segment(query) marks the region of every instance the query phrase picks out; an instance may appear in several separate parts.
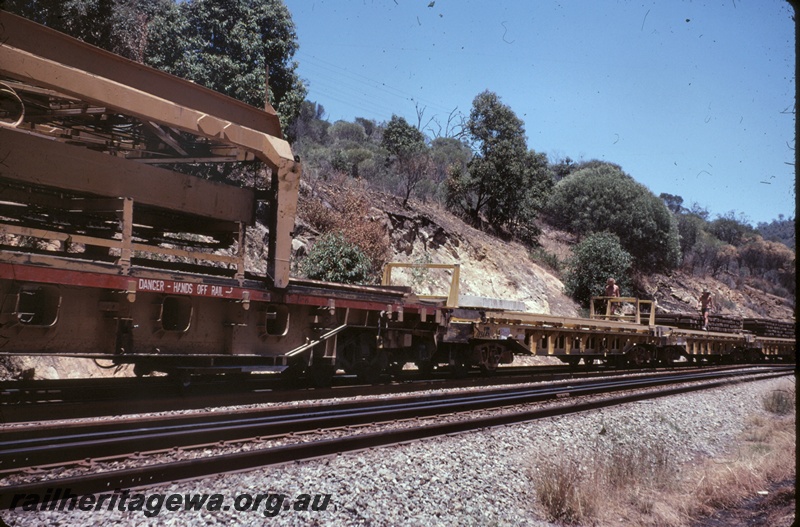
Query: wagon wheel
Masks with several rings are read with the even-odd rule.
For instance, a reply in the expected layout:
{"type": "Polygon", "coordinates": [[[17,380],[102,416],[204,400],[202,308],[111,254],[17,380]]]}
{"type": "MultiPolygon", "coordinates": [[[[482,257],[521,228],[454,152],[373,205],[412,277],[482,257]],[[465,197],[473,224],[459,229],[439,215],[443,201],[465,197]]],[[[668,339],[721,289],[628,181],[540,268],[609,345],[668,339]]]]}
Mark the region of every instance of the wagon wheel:
{"type": "Polygon", "coordinates": [[[675,346],[669,348],[669,362],[673,365],[678,361],[685,355],[684,351],[682,348],[675,346]]]}
{"type": "Polygon", "coordinates": [[[191,385],[193,380],[192,376],[188,371],[175,369],[167,372],[167,377],[173,381],[178,386],[182,389],[188,389],[191,385]]]}
{"type": "Polygon", "coordinates": [[[567,363],[569,367],[577,367],[581,359],[581,357],[566,357],[562,360],[567,363]]]}
{"type": "Polygon", "coordinates": [[[503,348],[493,344],[485,344],[474,347],[474,356],[478,365],[483,373],[490,374],[496,371],[499,364],[503,348]]]}
{"type": "Polygon", "coordinates": [[[335,373],[335,369],[333,366],[324,364],[314,364],[308,368],[307,375],[312,386],[316,388],[329,388],[332,384],[332,380],[335,373]]]}
{"type": "Polygon", "coordinates": [[[134,364],[133,372],[136,377],[142,377],[151,374],[153,370],[150,366],[139,362],[134,364]]]}
{"type": "Polygon", "coordinates": [[[402,374],[403,369],[406,363],[397,361],[399,362],[392,362],[389,364],[387,369],[390,375],[396,377],[402,374]]]}
{"type": "Polygon", "coordinates": [[[455,361],[451,366],[452,376],[457,379],[461,379],[467,377],[468,373],[468,366],[462,361],[455,361]]]}
{"type": "Polygon", "coordinates": [[[362,360],[355,364],[353,369],[359,381],[368,384],[376,384],[379,382],[382,369],[375,361],[362,360]]]}
{"type": "Polygon", "coordinates": [[[467,377],[470,367],[475,363],[471,358],[470,349],[468,345],[458,345],[450,348],[449,353],[449,370],[453,378],[459,379],[467,377]]]}
{"type": "Polygon", "coordinates": [[[650,354],[649,350],[642,346],[636,345],[625,354],[629,363],[635,366],[640,366],[644,365],[648,363],[650,359],[650,354]]]}
{"type": "Polygon", "coordinates": [[[388,364],[387,355],[376,347],[374,336],[366,332],[362,332],[354,335],[344,342],[339,352],[340,356],[340,366],[344,368],[347,373],[356,375],[361,383],[375,384],[379,381],[380,375],[388,364]]]}
{"type": "Polygon", "coordinates": [[[421,376],[427,376],[431,375],[434,369],[434,365],[433,361],[429,360],[422,360],[415,362],[415,364],[421,376]]]}
{"type": "Polygon", "coordinates": [[[608,358],[609,363],[613,364],[614,367],[618,369],[622,369],[627,367],[628,363],[627,358],[623,355],[613,355],[608,358]]]}

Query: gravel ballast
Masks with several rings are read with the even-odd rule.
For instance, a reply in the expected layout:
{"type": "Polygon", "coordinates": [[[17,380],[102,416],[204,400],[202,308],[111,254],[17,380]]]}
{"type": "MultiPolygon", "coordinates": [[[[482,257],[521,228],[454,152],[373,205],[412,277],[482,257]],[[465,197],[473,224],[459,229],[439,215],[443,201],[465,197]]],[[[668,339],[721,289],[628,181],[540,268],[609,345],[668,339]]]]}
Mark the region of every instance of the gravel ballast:
{"type": "Polygon", "coordinates": [[[48,511],[22,511],[23,500],[19,500],[17,510],[0,512],[0,516],[9,526],[102,525],[162,526],[179,525],[344,525],[397,526],[508,525],[547,526],[535,508],[535,489],[531,474],[537,458],[561,452],[581,454],[604,441],[633,440],[662,444],[672,458],[684,463],[721,455],[743,429],[749,415],[762,412],[761,396],[787,384],[786,378],[736,384],[703,392],[687,394],[506,427],[314,460],[131,492],[129,506],[140,491],[147,501],[138,511],[107,509],[109,499],[118,500],[120,495],[108,499],[98,510],[48,511]],[[207,501],[203,511],[184,510],[185,494],[218,494],[218,510],[207,510],[213,501],[207,501]],[[277,493],[288,497],[284,502],[288,510],[274,508],[277,493]],[[256,510],[252,510],[258,494],[264,494],[256,510]],[[316,499],[317,507],[325,510],[311,510],[316,499]]]}

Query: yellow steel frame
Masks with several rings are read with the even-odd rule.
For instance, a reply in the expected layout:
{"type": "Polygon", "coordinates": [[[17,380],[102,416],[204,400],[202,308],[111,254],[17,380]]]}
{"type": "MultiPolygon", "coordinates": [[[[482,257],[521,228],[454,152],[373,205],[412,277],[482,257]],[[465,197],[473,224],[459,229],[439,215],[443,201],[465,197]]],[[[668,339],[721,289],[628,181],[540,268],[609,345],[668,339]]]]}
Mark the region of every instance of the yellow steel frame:
{"type": "MultiPolygon", "coordinates": [[[[227,144],[251,153],[272,170],[271,188],[275,198],[270,229],[268,273],[272,275],[274,285],[279,288],[287,287],[289,281],[291,238],[295,219],[301,170],[287,141],[282,138],[274,109],[269,107],[264,110],[254,108],[192,83],[163,73],[96,48],[6,12],[0,11],[0,25],[4,30],[0,50],[0,74],[37,87],[53,90],[64,96],[104,108],[109,112],[134,117],[145,123],[153,123],[227,144]]],[[[162,192],[161,188],[139,187],[137,196],[121,193],[115,197],[134,198],[137,202],[162,192]]],[[[37,129],[20,121],[2,124],[16,133],[37,134],[37,129]]],[[[9,146],[0,143],[0,160],[13,153],[9,146]]],[[[19,175],[31,171],[23,159],[17,166],[19,175]]],[[[147,165],[136,163],[135,174],[147,165]]],[[[31,163],[36,163],[33,153],[27,152],[31,163]]]]}
{"type": "Polygon", "coordinates": [[[650,309],[646,312],[647,317],[647,324],[651,326],[655,325],[655,320],[656,302],[649,300],[642,300],[635,297],[620,297],[592,296],[590,303],[590,318],[601,320],[618,320],[631,322],[637,324],[642,324],[642,307],[646,306],[650,309]],[[615,313],[615,303],[621,307],[624,304],[633,304],[635,311],[633,315],[624,315],[621,308],[619,314],[615,313]],[[599,313],[595,312],[595,305],[596,301],[603,301],[606,306],[605,313],[599,313]]]}
{"type": "Polygon", "coordinates": [[[447,295],[417,295],[418,299],[444,302],[444,307],[451,308],[457,307],[459,295],[460,268],[459,264],[402,263],[402,262],[392,262],[385,265],[382,281],[382,285],[392,285],[392,271],[397,268],[430,269],[447,269],[451,270],[451,278],[447,295]]]}

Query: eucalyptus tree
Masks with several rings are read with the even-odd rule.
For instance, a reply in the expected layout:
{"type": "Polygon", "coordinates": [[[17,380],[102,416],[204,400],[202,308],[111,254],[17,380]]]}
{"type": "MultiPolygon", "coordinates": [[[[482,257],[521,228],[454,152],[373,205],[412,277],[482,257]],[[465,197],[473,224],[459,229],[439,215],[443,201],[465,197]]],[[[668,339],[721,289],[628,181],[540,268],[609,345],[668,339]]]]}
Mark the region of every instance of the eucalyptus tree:
{"type": "Polygon", "coordinates": [[[400,191],[404,198],[403,205],[406,205],[412,193],[422,182],[432,177],[435,168],[423,133],[415,127],[410,125],[403,117],[393,115],[383,131],[381,144],[389,154],[388,164],[394,167],[400,179],[400,191]]]}
{"type": "Polygon", "coordinates": [[[548,220],[555,226],[582,236],[607,231],[617,235],[623,248],[633,256],[635,265],[642,270],[667,270],[677,267],[681,260],[680,243],[676,219],[662,200],[616,165],[611,163],[593,161],[583,168],[573,172],[555,185],[545,208],[548,220]]]}
{"type": "Polygon", "coordinates": [[[155,57],[156,50],[150,49],[154,56],[152,60],[166,71],[191,80],[254,106],[263,108],[267,98],[280,116],[282,128],[286,129],[299,113],[307,92],[296,71],[297,63],[292,59],[298,48],[296,30],[289,11],[281,0],[189,0],[179,5],[185,19],[177,21],[182,24],[179,44],[184,47],[183,56],[176,59],[155,57]]]}
{"type": "Polygon", "coordinates": [[[307,91],[296,71],[297,65],[293,58],[298,48],[296,30],[289,11],[281,0],[111,0],[4,0],[3,9],[83,40],[88,43],[198,83],[262,109],[267,99],[276,110],[284,130],[298,115],[307,91]],[[269,93],[267,93],[267,75],[269,75],[269,93]]]}
{"type": "Polygon", "coordinates": [[[523,241],[534,242],[536,229],[533,221],[537,214],[537,207],[549,191],[552,181],[545,156],[528,150],[523,124],[510,107],[502,103],[498,95],[485,90],[474,99],[467,126],[474,155],[465,169],[456,168],[451,173],[448,183],[448,205],[457,212],[461,212],[475,224],[480,225],[484,219],[495,229],[517,232],[521,229],[527,233],[523,241]]]}

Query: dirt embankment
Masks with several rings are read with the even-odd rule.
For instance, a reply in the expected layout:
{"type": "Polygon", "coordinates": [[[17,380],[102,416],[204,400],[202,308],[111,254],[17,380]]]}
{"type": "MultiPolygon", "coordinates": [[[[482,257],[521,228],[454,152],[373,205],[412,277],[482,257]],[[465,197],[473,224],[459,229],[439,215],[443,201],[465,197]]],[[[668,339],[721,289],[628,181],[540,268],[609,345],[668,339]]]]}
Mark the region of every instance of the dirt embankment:
{"type": "MultiPolygon", "coordinates": [[[[518,243],[501,240],[466,224],[437,204],[412,201],[404,208],[400,198],[380,193],[368,193],[371,206],[369,221],[383,222],[391,242],[390,261],[410,263],[428,263],[461,264],[461,292],[465,294],[525,302],[528,311],[563,316],[580,316],[580,307],[563,293],[563,284],[558,273],[532,259],[528,250],[518,243]]],[[[749,285],[747,280],[728,274],[718,277],[698,276],[682,271],[674,271],[670,275],[658,274],[636,276],[637,296],[656,299],[660,311],[668,313],[698,313],[698,296],[707,287],[715,297],[714,314],[747,318],[771,318],[781,320],[794,320],[794,304],[790,300],[766,293],[749,285]]],[[[565,263],[576,240],[574,236],[542,224],[542,234],[539,240],[543,251],[565,263]]],[[[438,294],[449,281],[449,274],[442,271],[432,271],[426,274],[405,273],[405,285],[410,285],[419,293],[438,294]]],[[[331,203],[342,188],[317,182],[312,192],[310,187],[305,188],[307,199],[318,199],[331,203]]],[[[310,233],[309,229],[299,229],[307,232],[295,242],[302,252],[306,250],[310,233]]]]}

